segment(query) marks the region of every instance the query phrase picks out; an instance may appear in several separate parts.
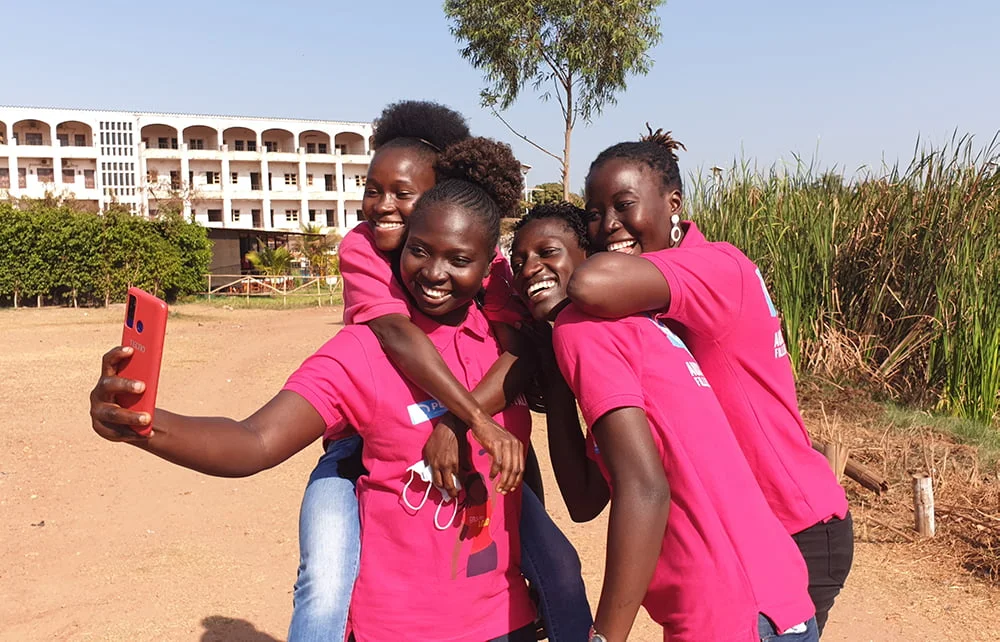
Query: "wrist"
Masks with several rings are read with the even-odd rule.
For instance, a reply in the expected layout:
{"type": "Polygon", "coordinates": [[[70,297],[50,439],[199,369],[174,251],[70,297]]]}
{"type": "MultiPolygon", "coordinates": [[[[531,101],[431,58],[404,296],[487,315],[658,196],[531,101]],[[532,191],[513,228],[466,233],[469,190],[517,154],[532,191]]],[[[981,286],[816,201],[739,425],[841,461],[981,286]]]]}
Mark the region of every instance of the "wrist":
{"type": "Polygon", "coordinates": [[[588,642],[608,642],[607,638],[598,632],[597,631],[594,626],[591,626],[588,637],[588,642]]]}

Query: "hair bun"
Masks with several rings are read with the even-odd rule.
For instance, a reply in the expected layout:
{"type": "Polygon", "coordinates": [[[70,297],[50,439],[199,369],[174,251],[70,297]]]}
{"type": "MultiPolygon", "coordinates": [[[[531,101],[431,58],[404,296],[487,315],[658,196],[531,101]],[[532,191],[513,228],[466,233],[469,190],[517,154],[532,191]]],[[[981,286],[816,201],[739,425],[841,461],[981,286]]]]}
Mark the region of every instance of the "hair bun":
{"type": "Polygon", "coordinates": [[[470,134],[465,118],[458,112],[438,103],[426,101],[407,100],[389,104],[374,122],[373,147],[377,149],[390,141],[400,138],[412,138],[428,143],[438,150],[443,150],[451,145],[468,138],[470,134]]]}
{"type": "Polygon", "coordinates": [[[483,189],[497,205],[503,217],[516,216],[523,193],[523,177],[520,163],[515,157],[509,145],[482,137],[473,137],[456,143],[443,151],[438,160],[436,168],[439,180],[458,179],[472,183],[483,189]]]}
{"type": "Polygon", "coordinates": [[[679,141],[673,139],[671,130],[664,132],[662,128],[659,128],[654,132],[647,121],[646,125],[648,133],[640,137],[640,142],[648,142],[665,147],[670,153],[675,163],[678,159],[676,152],[679,149],[686,151],[686,147],[679,141]]]}

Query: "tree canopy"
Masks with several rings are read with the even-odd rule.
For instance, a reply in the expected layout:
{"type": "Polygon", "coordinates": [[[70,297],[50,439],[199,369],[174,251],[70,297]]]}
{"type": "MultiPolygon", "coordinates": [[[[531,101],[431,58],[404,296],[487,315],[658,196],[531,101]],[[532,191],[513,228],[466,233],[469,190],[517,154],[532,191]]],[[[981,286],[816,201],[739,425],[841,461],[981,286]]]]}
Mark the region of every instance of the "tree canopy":
{"type": "Polygon", "coordinates": [[[460,54],[484,74],[487,86],[481,93],[483,106],[503,110],[511,106],[529,83],[546,100],[555,95],[560,106],[564,125],[564,146],[561,158],[528,138],[503,121],[517,135],[560,162],[562,166],[563,199],[569,199],[571,135],[578,118],[588,122],[610,104],[614,104],[618,93],[625,90],[628,76],[648,73],[652,63],[647,51],[661,41],[660,22],[656,11],[664,0],[445,0],[444,12],[452,22],[452,33],[463,46],[460,54]]]}

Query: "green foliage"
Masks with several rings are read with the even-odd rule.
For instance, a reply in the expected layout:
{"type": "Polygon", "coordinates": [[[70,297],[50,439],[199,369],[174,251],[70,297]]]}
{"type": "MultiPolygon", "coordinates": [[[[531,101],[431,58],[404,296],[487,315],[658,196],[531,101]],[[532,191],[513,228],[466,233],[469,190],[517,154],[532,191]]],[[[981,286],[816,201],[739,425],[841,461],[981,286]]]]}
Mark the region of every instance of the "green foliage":
{"type": "Polygon", "coordinates": [[[647,51],[661,40],[659,16],[655,12],[664,0],[459,0],[445,0],[444,13],[452,22],[451,32],[463,46],[460,54],[483,73],[488,86],[481,93],[484,106],[503,110],[511,107],[528,83],[547,100],[555,91],[563,116],[565,140],[562,160],[564,199],[569,199],[569,152],[571,133],[578,117],[588,123],[608,105],[616,103],[616,94],[624,90],[628,76],[648,73],[652,63],[647,51]]]}
{"type": "Polygon", "coordinates": [[[287,247],[272,248],[262,244],[261,250],[251,251],[246,254],[246,258],[257,270],[266,275],[271,276],[289,275],[293,256],[287,247]]]}
{"type": "Polygon", "coordinates": [[[13,250],[0,254],[0,300],[19,305],[25,297],[42,296],[57,302],[77,304],[122,300],[128,287],[135,285],[173,301],[177,296],[203,290],[203,278],[211,259],[211,246],[204,227],[185,221],[177,212],[168,212],[154,220],[132,215],[127,209],[112,207],[103,215],[79,211],[69,203],[23,200],[16,203],[0,203],[0,244],[13,250]]]}
{"type": "Polygon", "coordinates": [[[889,167],[879,175],[868,174],[852,182],[832,173],[819,174],[800,162],[793,168],[775,167],[763,173],[741,162],[713,178],[696,178],[688,197],[688,206],[709,237],[734,243],[759,265],[782,315],[789,351],[797,370],[866,379],[908,401],[929,402],[943,410],[986,423],[996,420],[1000,403],[1000,277],[1000,141],[976,152],[969,138],[959,138],[939,150],[919,151],[907,168],[889,167]]]}
{"type": "MultiPolygon", "coordinates": [[[[539,184],[533,188],[531,192],[532,198],[532,205],[556,204],[565,201],[562,183],[548,182],[539,184]]],[[[582,197],[575,193],[570,193],[568,201],[579,207],[583,207],[584,202],[582,197]]]]}

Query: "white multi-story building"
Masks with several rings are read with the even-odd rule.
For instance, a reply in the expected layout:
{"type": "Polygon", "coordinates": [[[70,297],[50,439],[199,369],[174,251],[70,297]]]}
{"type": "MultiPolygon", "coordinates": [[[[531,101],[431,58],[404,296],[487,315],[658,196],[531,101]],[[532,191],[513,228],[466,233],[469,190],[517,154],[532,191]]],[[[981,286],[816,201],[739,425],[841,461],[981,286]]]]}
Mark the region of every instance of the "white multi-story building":
{"type": "Polygon", "coordinates": [[[307,224],[345,232],[359,221],[365,179],[370,158],[371,123],[270,118],[19,107],[0,107],[0,196],[40,198],[49,195],[69,197],[98,211],[115,202],[128,206],[138,213],[155,214],[166,201],[182,204],[185,214],[211,229],[268,231],[297,231],[307,224]]]}

